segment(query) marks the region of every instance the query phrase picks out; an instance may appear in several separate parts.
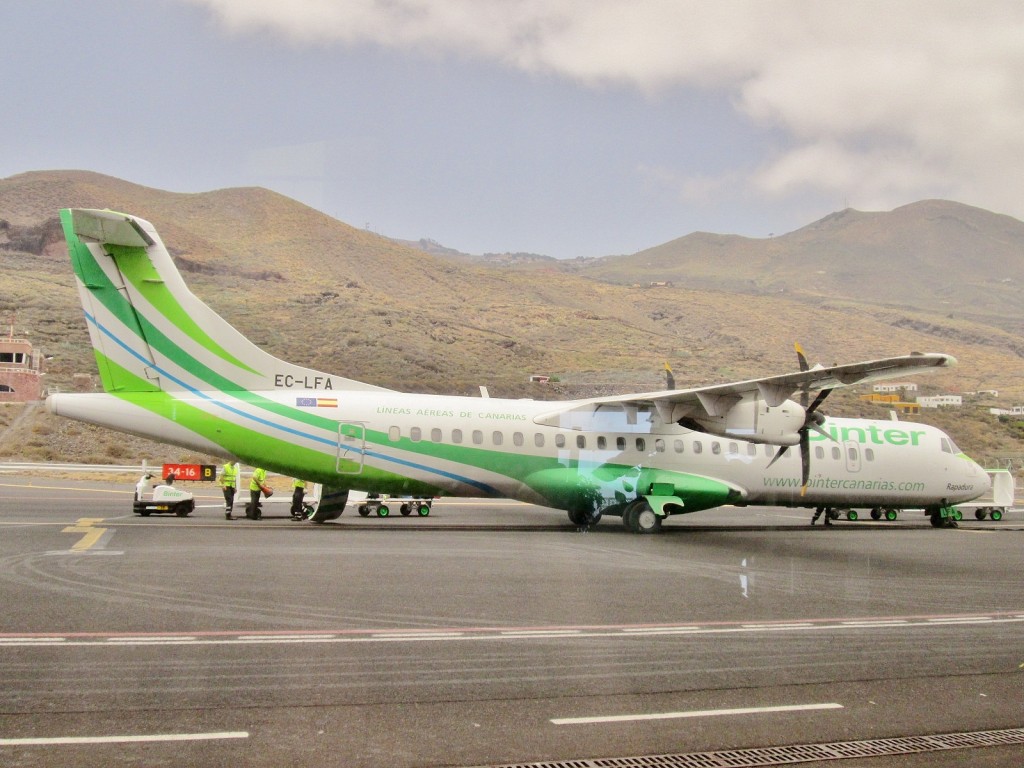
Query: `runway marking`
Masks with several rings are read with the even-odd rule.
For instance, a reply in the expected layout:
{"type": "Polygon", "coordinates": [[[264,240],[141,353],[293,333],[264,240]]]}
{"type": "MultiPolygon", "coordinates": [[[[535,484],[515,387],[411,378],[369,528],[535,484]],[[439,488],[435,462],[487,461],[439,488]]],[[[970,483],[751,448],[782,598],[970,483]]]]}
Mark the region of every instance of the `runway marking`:
{"type": "Polygon", "coordinates": [[[61,531],[65,533],[81,533],[85,534],[78,542],[71,547],[71,552],[84,552],[99,544],[99,548],[104,548],[106,541],[103,535],[108,533],[111,529],[94,527],[97,523],[102,523],[105,518],[80,518],[75,525],[66,527],[61,531]]]}
{"type": "Polygon", "coordinates": [[[220,631],[152,634],[138,633],[0,633],[0,648],[39,646],[81,647],[205,645],[418,642],[464,641],[521,641],[553,639],[624,638],[660,638],[673,636],[779,632],[806,632],[856,630],[893,630],[939,629],[954,626],[990,626],[994,624],[1024,623],[1024,613],[993,613],[961,616],[915,616],[882,620],[822,619],[797,622],[761,623],[757,624],[718,622],[690,625],[632,625],[524,627],[486,627],[426,630],[352,629],[302,632],[290,631],[255,633],[248,631],[220,631]]]}
{"type": "Polygon", "coordinates": [[[819,703],[811,704],[723,709],[620,715],[565,718],[551,719],[550,722],[556,725],[599,724],[610,723],[678,719],[777,713],[843,709],[843,705],[836,703],[819,703]]]}
{"type": "Polygon", "coordinates": [[[221,732],[182,734],[117,735],[113,736],[51,737],[0,739],[0,746],[62,745],[129,743],[195,741],[249,738],[249,733],[245,731],[221,732]]]}

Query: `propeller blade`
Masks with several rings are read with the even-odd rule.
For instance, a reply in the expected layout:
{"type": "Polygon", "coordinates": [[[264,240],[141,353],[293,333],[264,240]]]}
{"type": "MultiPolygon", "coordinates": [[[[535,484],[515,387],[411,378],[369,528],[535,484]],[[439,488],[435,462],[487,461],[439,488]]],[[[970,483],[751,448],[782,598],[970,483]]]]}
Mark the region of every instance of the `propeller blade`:
{"type": "Polygon", "coordinates": [[[803,349],[799,342],[795,342],[794,346],[798,359],[799,367],[801,372],[809,370],[809,365],[803,349]]]}
{"type": "Polygon", "coordinates": [[[810,469],[809,435],[807,429],[805,428],[800,431],[801,474],[801,497],[805,496],[809,480],[810,469]]]}
{"type": "Polygon", "coordinates": [[[789,446],[781,446],[779,450],[771,460],[767,466],[769,468],[789,450],[789,446]]]}
{"type": "Polygon", "coordinates": [[[805,411],[808,416],[815,413],[817,409],[833,390],[831,389],[822,389],[815,398],[812,404],[808,408],[805,404],[805,411]]]}
{"type": "MultiPolygon", "coordinates": [[[[795,342],[794,346],[798,359],[799,368],[801,372],[809,371],[809,365],[803,349],[799,342],[795,342]]],[[[806,411],[808,407],[809,391],[805,384],[800,390],[801,396],[801,405],[806,411]]]]}

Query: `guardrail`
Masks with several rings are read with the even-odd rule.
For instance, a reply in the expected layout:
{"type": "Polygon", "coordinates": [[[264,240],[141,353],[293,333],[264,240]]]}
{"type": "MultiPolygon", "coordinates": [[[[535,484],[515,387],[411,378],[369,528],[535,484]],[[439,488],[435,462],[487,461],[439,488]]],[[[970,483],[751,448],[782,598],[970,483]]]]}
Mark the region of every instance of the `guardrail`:
{"type": "Polygon", "coordinates": [[[140,473],[148,469],[154,469],[144,463],[129,465],[104,465],[49,462],[9,462],[0,464],[0,472],[37,471],[95,472],[100,473],[140,473]]]}

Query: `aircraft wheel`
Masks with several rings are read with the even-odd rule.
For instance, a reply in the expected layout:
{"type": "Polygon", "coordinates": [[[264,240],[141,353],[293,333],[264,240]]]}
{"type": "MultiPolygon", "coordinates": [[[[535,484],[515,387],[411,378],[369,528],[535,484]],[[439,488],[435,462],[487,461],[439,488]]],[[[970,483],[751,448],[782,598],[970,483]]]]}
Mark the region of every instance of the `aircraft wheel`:
{"type": "Polygon", "coordinates": [[[851,509],[847,511],[846,516],[849,521],[856,521],[858,518],[858,514],[856,510],[851,509]]]}
{"type": "Polygon", "coordinates": [[[1002,519],[1003,515],[1002,509],[994,508],[990,512],[990,516],[993,521],[998,521],[1002,519]]]}
{"type": "Polygon", "coordinates": [[[895,521],[898,516],[897,510],[893,509],[887,509],[885,512],[885,519],[888,521],[895,521]]]}
{"type": "Polygon", "coordinates": [[[390,510],[386,505],[382,504],[377,508],[377,517],[386,517],[390,514],[390,510]]]}
{"type": "Polygon", "coordinates": [[[627,526],[632,532],[642,534],[657,533],[660,529],[662,520],[645,500],[636,500],[625,510],[623,519],[627,526]]]}
{"type": "Polygon", "coordinates": [[[870,515],[873,520],[877,520],[881,519],[882,515],[882,510],[878,508],[874,508],[870,510],[870,515]]]}
{"type": "Polygon", "coordinates": [[[418,508],[418,512],[419,516],[424,517],[429,516],[431,509],[429,505],[425,504],[421,504],[418,508]]]}

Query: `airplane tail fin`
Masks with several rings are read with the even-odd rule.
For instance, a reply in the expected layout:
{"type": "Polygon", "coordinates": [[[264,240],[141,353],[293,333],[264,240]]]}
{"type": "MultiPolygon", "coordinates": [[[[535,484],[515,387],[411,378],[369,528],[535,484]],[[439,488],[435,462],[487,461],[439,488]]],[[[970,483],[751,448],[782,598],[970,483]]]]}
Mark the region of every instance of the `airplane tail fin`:
{"type": "Polygon", "coordinates": [[[287,363],[259,349],[189,290],[154,227],[142,218],[106,210],[62,209],[61,219],[103,386],[106,392],[185,391],[255,391],[279,388],[322,390],[365,390],[381,388],[287,363]]]}

